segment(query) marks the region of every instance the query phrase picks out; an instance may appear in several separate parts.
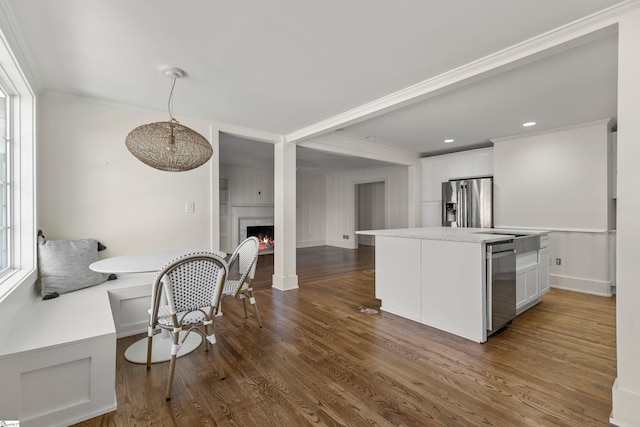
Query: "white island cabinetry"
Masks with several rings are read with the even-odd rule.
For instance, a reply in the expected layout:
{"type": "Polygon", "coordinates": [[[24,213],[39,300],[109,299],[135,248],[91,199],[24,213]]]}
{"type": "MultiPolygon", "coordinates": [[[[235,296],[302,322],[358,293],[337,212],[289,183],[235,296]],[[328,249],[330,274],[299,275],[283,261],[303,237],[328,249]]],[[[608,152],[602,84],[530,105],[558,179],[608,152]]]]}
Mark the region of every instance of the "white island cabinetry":
{"type": "Polygon", "coordinates": [[[516,313],[520,314],[540,302],[541,296],[549,290],[549,263],[548,240],[548,234],[540,234],[540,249],[527,252],[516,255],[516,313]]]}
{"type": "Polygon", "coordinates": [[[385,310],[391,313],[400,315],[413,320],[419,320],[421,316],[421,259],[420,240],[378,236],[376,240],[375,260],[376,266],[388,264],[387,260],[392,260],[395,265],[391,268],[376,269],[376,280],[386,283],[396,283],[394,287],[376,287],[376,297],[384,302],[385,310]],[[399,258],[397,254],[404,254],[399,258]]]}
{"type": "MultiPolygon", "coordinates": [[[[421,228],[390,230],[369,230],[356,233],[376,236],[376,273],[375,296],[381,300],[381,310],[386,311],[465,338],[477,342],[485,342],[487,338],[487,297],[486,244],[515,237],[502,234],[495,234],[495,229],[428,227],[421,228]]],[[[546,282],[540,277],[546,273],[548,284],[548,260],[546,270],[540,270],[539,253],[536,249],[522,259],[524,286],[521,296],[523,310],[529,308],[539,300],[541,286],[546,282]]],[[[531,231],[530,233],[546,237],[546,232],[531,231]]],[[[511,230],[499,230],[503,233],[511,233],[511,230]]],[[[522,230],[512,234],[523,234],[522,230]]]]}
{"type": "Polygon", "coordinates": [[[524,254],[516,254],[516,310],[519,315],[525,308],[539,297],[538,286],[538,255],[537,251],[531,251],[524,254]]]}
{"type": "MultiPolygon", "coordinates": [[[[486,309],[485,260],[485,248],[483,242],[473,242],[423,239],[421,246],[422,269],[421,278],[422,293],[421,306],[421,322],[441,330],[478,342],[483,342],[487,340],[486,319],[484,314],[486,309]]],[[[381,309],[385,309],[384,299],[381,309]]]]}

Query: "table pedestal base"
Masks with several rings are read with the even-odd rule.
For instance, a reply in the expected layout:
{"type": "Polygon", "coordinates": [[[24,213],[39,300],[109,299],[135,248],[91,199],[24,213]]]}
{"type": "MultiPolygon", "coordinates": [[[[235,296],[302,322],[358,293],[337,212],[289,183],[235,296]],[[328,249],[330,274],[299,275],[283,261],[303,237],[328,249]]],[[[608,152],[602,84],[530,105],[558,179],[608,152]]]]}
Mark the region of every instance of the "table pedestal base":
{"type": "MultiPolygon", "coordinates": [[[[159,334],[154,336],[152,340],[152,356],[151,363],[159,363],[171,360],[171,351],[172,341],[170,337],[163,334],[159,334]]],[[[148,338],[146,337],[137,341],[127,348],[124,354],[126,360],[133,363],[146,364],[147,360],[147,354],[148,338]]],[[[186,355],[198,348],[202,342],[202,338],[197,332],[192,332],[183,343],[177,355],[179,357],[186,355]]]]}

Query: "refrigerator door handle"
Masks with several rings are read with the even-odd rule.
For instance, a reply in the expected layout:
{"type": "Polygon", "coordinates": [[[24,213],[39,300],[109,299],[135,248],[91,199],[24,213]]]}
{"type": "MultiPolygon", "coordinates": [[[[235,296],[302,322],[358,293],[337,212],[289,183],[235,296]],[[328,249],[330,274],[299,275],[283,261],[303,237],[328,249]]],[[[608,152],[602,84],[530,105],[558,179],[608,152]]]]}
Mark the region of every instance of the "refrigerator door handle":
{"type": "Polygon", "coordinates": [[[456,225],[457,227],[461,227],[461,210],[463,206],[463,202],[461,198],[462,195],[461,186],[457,186],[457,199],[456,220],[456,225]]]}
{"type": "Polygon", "coordinates": [[[458,227],[464,227],[463,219],[464,217],[464,200],[463,196],[464,192],[462,183],[459,186],[458,201],[459,199],[458,206],[459,217],[458,222],[458,227]]]}
{"type": "Polygon", "coordinates": [[[468,204],[468,192],[467,185],[466,183],[462,183],[461,187],[462,199],[461,217],[462,227],[467,227],[468,225],[467,216],[468,216],[467,212],[468,204]]]}

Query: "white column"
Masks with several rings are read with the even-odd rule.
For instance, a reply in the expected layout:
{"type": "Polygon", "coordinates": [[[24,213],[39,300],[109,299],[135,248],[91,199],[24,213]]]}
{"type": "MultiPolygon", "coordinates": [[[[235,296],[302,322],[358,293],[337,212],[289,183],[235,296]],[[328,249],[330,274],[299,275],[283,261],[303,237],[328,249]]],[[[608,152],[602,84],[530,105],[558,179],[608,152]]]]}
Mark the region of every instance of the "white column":
{"type": "Polygon", "coordinates": [[[220,218],[219,211],[220,207],[219,198],[219,175],[220,171],[219,154],[219,131],[215,126],[210,126],[209,140],[213,150],[212,158],[210,161],[210,179],[211,185],[210,189],[211,193],[211,205],[210,209],[211,215],[211,241],[210,245],[212,251],[219,251],[220,247],[220,218]]]}
{"type": "Polygon", "coordinates": [[[274,268],[272,287],[284,291],[298,288],[298,277],[296,271],[296,148],[295,144],[288,142],[284,136],[274,147],[274,210],[275,232],[274,268]]]}
{"type": "Polygon", "coordinates": [[[638,184],[640,180],[640,119],[640,15],[640,10],[621,17],[619,25],[618,71],[618,141],[617,162],[618,166],[617,185],[617,319],[616,323],[617,339],[617,378],[613,386],[612,395],[613,407],[610,423],[622,426],[640,426],[640,282],[640,264],[637,259],[640,254],[640,227],[638,223],[640,216],[640,197],[638,197],[638,184]]]}

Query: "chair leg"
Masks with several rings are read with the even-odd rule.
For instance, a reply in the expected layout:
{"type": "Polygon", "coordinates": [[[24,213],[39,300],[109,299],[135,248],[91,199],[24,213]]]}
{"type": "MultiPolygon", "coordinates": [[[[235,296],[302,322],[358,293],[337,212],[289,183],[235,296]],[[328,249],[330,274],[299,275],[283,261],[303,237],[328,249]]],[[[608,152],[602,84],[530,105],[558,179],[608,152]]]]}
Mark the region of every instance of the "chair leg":
{"type": "Polygon", "coordinates": [[[217,346],[215,334],[210,334],[212,335],[208,335],[206,339],[212,350],[214,361],[215,366],[216,364],[216,369],[219,375],[219,377],[222,381],[225,377],[224,370],[222,365],[222,361],[217,346]]]}
{"type": "Polygon", "coordinates": [[[148,337],[147,356],[147,364],[146,362],[147,369],[150,369],[151,365],[153,341],[153,337],[151,333],[150,333],[148,337]]]}
{"type": "Polygon", "coordinates": [[[244,313],[245,319],[248,318],[246,304],[246,298],[244,294],[242,292],[239,296],[243,302],[244,313]]]}
{"type": "Polygon", "coordinates": [[[211,344],[207,338],[208,338],[209,334],[209,329],[210,329],[209,325],[205,325],[204,327],[205,333],[205,337],[204,335],[205,341],[205,351],[208,352],[211,348],[212,347],[211,344]]]}
{"type": "Polygon", "coordinates": [[[252,294],[251,298],[250,296],[250,301],[254,308],[255,314],[260,328],[262,328],[262,323],[260,315],[258,309],[255,299],[252,294]]]}
{"type": "Polygon", "coordinates": [[[251,304],[254,308],[254,311],[260,328],[262,328],[262,323],[256,302],[252,292],[252,288],[247,288],[249,289],[244,290],[242,294],[240,295],[242,299],[244,304],[245,314],[245,318],[247,318],[247,313],[245,300],[248,298],[251,304]]]}
{"type": "Polygon", "coordinates": [[[171,400],[172,393],[172,389],[175,371],[176,355],[172,355],[170,365],[170,370],[166,394],[166,399],[167,401],[171,400]]]}
{"type": "Polygon", "coordinates": [[[173,340],[173,344],[171,350],[171,356],[169,376],[168,380],[166,396],[167,401],[171,400],[172,394],[173,380],[174,382],[175,366],[178,352],[180,347],[179,342],[179,335],[177,332],[173,332],[172,335],[173,340]]]}

